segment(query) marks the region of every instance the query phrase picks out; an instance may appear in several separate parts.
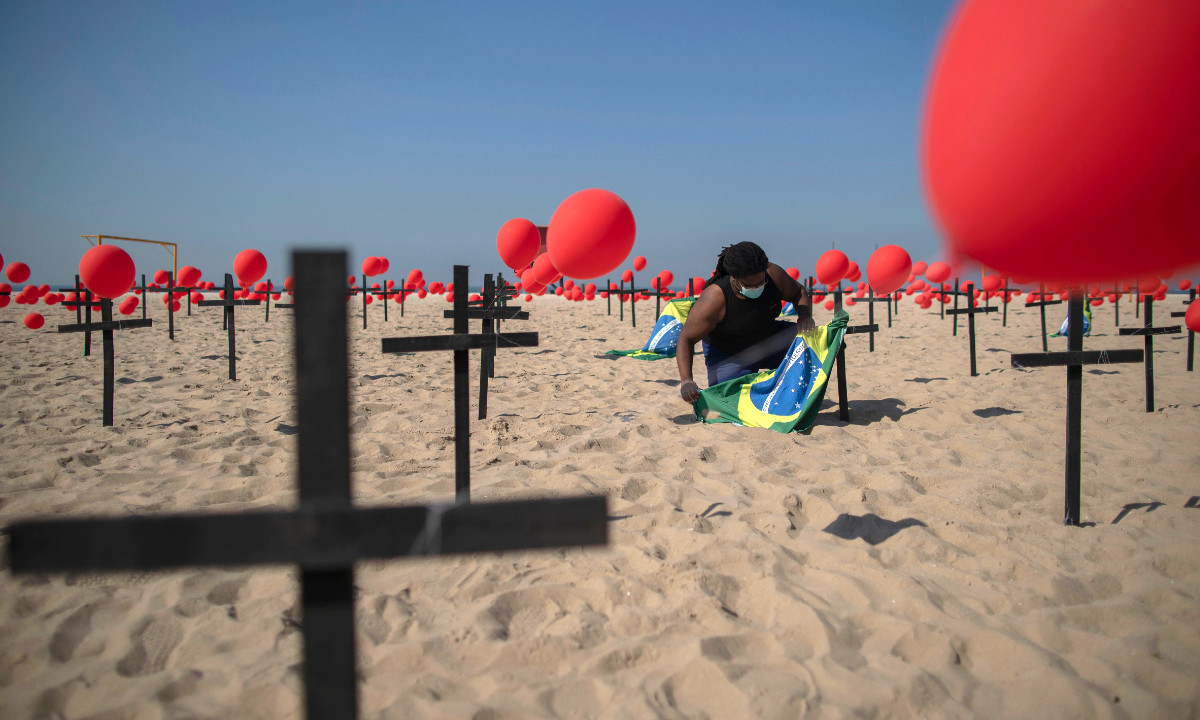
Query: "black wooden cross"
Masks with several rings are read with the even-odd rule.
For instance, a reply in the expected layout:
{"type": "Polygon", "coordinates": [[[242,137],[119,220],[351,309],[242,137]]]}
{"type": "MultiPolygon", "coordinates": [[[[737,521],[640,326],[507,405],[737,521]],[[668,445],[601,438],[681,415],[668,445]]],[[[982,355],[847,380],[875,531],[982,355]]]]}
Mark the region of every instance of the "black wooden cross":
{"type": "Polygon", "coordinates": [[[1019,289],[1008,286],[1006,281],[999,290],[1000,294],[1000,299],[1003,305],[1002,320],[1002,327],[1007,327],[1007,308],[1015,295],[1010,294],[1019,289]]]}
{"type": "Polygon", "coordinates": [[[456,440],[456,464],[455,483],[457,502],[470,502],[469,436],[470,432],[468,362],[470,349],[509,347],[533,347],[538,345],[538,332],[515,333],[468,334],[468,265],[454,265],[455,298],[454,303],[454,333],[450,335],[386,338],[382,339],[382,353],[400,353],[445,350],[454,350],[454,393],[456,440]]]}
{"type": "Polygon", "coordinates": [[[864,303],[868,304],[868,325],[863,327],[869,328],[866,330],[861,330],[857,332],[867,332],[869,335],[869,351],[873,353],[875,348],[874,335],[879,328],[875,323],[874,312],[874,303],[887,303],[888,311],[888,327],[891,327],[891,294],[881,297],[875,296],[873,289],[868,286],[868,298],[856,298],[856,303],[864,303]]]}
{"type": "MultiPolygon", "coordinates": [[[[1189,328],[1188,332],[1186,368],[1187,372],[1192,372],[1194,367],[1194,348],[1195,332],[1189,328]]],[[[1189,299],[1184,302],[1185,306],[1189,305],[1194,302],[1197,294],[1197,290],[1193,289],[1189,291],[1189,299]]],[[[1172,311],[1170,317],[1186,317],[1186,311],[1172,311]]]]}
{"type": "MultiPolygon", "coordinates": [[[[78,273],[75,277],[75,288],[59,288],[60,291],[70,291],[75,293],[77,298],[75,302],[65,304],[71,304],[75,306],[77,325],[90,325],[92,320],[92,309],[101,307],[100,302],[94,299],[91,292],[81,282],[78,273]]],[[[84,357],[89,357],[91,350],[91,331],[86,329],[83,331],[84,343],[84,357]]],[[[142,318],[145,319],[145,313],[142,318]]]]}
{"type": "Polygon", "coordinates": [[[294,309],[294,302],[277,302],[272,299],[275,291],[273,284],[270,280],[265,280],[267,287],[267,291],[263,293],[262,302],[265,307],[264,321],[269,322],[270,309],[273,305],[277,309],[294,309]]]}
{"type": "MultiPolygon", "coordinates": [[[[839,408],[838,415],[839,419],[845,422],[849,422],[848,395],[846,372],[845,350],[846,344],[844,337],[835,359],[835,364],[839,401],[839,408]]],[[[879,327],[873,321],[867,325],[847,326],[844,331],[845,335],[867,333],[872,334],[879,331],[879,327]]],[[[831,293],[834,297],[834,313],[840,312],[843,308],[842,301],[843,292],[839,283],[838,288],[831,293]]]]}
{"type": "Polygon", "coordinates": [[[235,324],[234,307],[240,305],[258,305],[261,301],[257,299],[235,299],[234,295],[232,275],[226,272],[225,277],[223,299],[217,300],[204,300],[197,304],[202,307],[219,306],[224,308],[223,318],[228,337],[228,376],[230,380],[236,380],[235,324]]]}
{"type": "Polygon", "coordinates": [[[1067,384],[1064,525],[1080,525],[1081,488],[1082,369],[1084,364],[1135,363],[1144,361],[1144,353],[1140,350],[1115,350],[1083,351],[1083,293],[1079,290],[1072,290],[1068,310],[1068,351],[1011,355],[1011,367],[1018,369],[1037,367],[1067,366],[1067,384]]]}
{"type": "MultiPolygon", "coordinates": [[[[478,319],[482,321],[481,334],[486,335],[495,335],[497,331],[496,322],[502,319],[528,319],[530,313],[514,308],[501,307],[497,302],[497,289],[491,274],[485,274],[483,291],[481,300],[474,303],[468,302],[466,311],[467,319],[478,319]]],[[[481,350],[478,419],[487,418],[487,401],[488,379],[494,377],[494,364],[496,344],[485,342],[481,350]]],[[[444,317],[450,319],[456,318],[458,296],[456,292],[456,309],[444,311],[444,317]]],[[[456,278],[456,291],[459,286],[456,278]]]]}
{"type": "Polygon", "coordinates": [[[1149,295],[1144,295],[1144,326],[1140,328],[1119,328],[1120,336],[1137,335],[1144,336],[1145,355],[1146,413],[1154,413],[1153,351],[1153,335],[1176,334],[1181,333],[1181,325],[1153,327],[1152,319],[1153,297],[1149,295]]]}
{"type": "MultiPolygon", "coordinates": [[[[364,272],[362,277],[363,317],[363,329],[367,329],[367,318],[368,296],[382,298],[385,323],[388,321],[388,313],[387,302],[390,296],[401,295],[405,292],[403,289],[399,290],[389,289],[385,286],[379,289],[370,288],[367,283],[368,277],[364,272]]],[[[403,302],[402,304],[402,316],[403,314],[403,302]]]]}
{"type": "Polygon", "coordinates": [[[58,325],[58,333],[88,332],[102,332],[103,365],[103,401],[102,422],[103,426],[112,426],[114,417],[115,369],[114,331],[152,326],[152,319],[123,320],[113,321],[112,300],[105,298],[100,300],[101,323],[90,322],[90,301],[88,309],[89,318],[87,322],[79,324],[58,325]]]}
{"type": "Polygon", "coordinates": [[[170,340],[174,341],[174,318],[173,295],[181,289],[174,287],[174,274],[170,271],[166,271],[168,276],[168,280],[165,287],[151,287],[147,286],[144,273],[142,276],[142,295],[143,317],[146,318],[146,305],[148,304],[150,292],[159,293],[167,293],[168,300],[166,303],[166,307],[168,314],[168,335],[170,340]]]}
{"type": "Polygon", "coordinates": [[[1040,285],[1039,301],[1035,302],[1027,303],[1025,307],[1038,307],[1040,311],[1041,329],[1043,352],[1048,352],[1048,337],[1046,323],[1045,306],[1061,304],[1062,300],[1058,299],[1048,300],[1044,283],[1040,285]]]}
{"type": "Polygon", "coordinates": [[[970,374],[973,378],[978,375],[976,361],[976,340],[974,314],[994,312],[998,309],[990,306],[979,307],[975,305],[974,288],[973,283],[967,283],[962,294],[966,296],[968,304],[966,309],[954,309],[946,312],[955,316],[955,323],[957,323],[957,315],[964,314],[968,316],[968,326],[970,361],[970,374]]]}
{"type": "Polygon", "coordinates": [[[346,270],[345,253],[295,253],[294,270],[298,285],[296,335],[299,508],[295,511],[257,511],[241,513],[147,516],[115,519],[61,519],[13,524],[10,530],[10,566],[14,573],[85,571],[161,570],[182,567],[278,564],[300,565],[306,716],[312,720],[353,720],[358,711],[354,613],[354,563],[361,560],[597,545],[607,543],[605,496],[496,503],[356,508],[351,501],[347,327],[343,286],[346,270]]]}

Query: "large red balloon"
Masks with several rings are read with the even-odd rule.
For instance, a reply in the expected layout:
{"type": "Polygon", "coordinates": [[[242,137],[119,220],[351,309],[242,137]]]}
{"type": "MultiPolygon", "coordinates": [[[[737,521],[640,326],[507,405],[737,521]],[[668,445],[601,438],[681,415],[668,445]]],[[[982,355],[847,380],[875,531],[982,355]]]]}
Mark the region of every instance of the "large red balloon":
{"type": "Polygon", "coordinates": [[[508,267],[516,271],[523,269],[533,262],[539,252],[541,241],[541,237],[538,229],[534,223],[524,218],[513,218],[504,223],[497,234],[497,248],[502,261],[508,267]]]}
{"type": "Polygon", "coordinates": [[[240,284],[244,286],[254,283],[263,277],[267,270],[267,260],[263,254],[255,249],[244,249],[234,258],[233,268],[240,284]]]}
{"type": "Polygon", "coordinates": [[[951,273],[951,269],[949,265],[942,261],[938,261],[929,265],[925,272],[925,276],[930,283],[942,283],[950,277],[951,273]]]}
{"type": "Polygon", "coordinates": [[[832,249],[823,253],[817,261],[815,270],[818,281],[826,285],[834,285],[845,277],[850,265],[849,258],[841,251],[832,249]]]}
{"type": "Polygon", "coordinates": [[[113,299],[127,292],[133,285],[135,278],[135,265],[130,256],[122,249],[113,245],[98,245],[89,249],[82,257],[79,264],[79,272],[81,280],[90,291],[99,297],[113,299]]]}
{"type": "Polygon", "coordinates": [[[868,260],[867,273],[869,283],[876,295],[886,295],[900,288],[908,277],[912,267],[911,257],[902,247],[890,244],[882,246],[875,251],[868,260]]]}
{"type": "Polygon", "coordinates": [[[5,272],[8,280],[14,283],[21,283],[26,281],[30,274],[30,268],[24,263],[16,261],[8,265],[5,272]]]}
{"type": "Polygon", "coordinates": [[[560,204],[552,216],[547,233],[547,250],[555,267],[564,275],[580,279],[590,279],[602,276],[618,267],[627,257],[633,246],[636,234],[634,217],[628,205],[616,194],[602,189],[587,189],[571,195],[560,204]]]}
{"type": "Polygon", "coordinates": [[[1035,280],[1086,282],[1192,265],[1200,260],[1200,62],[1200,1],[1129,2],[1122,0],[967,0],[959,9],[943,41],[932,78],[923,127],[923,166],[931,204],[953,250],[1002,272],[1035,280]]]}

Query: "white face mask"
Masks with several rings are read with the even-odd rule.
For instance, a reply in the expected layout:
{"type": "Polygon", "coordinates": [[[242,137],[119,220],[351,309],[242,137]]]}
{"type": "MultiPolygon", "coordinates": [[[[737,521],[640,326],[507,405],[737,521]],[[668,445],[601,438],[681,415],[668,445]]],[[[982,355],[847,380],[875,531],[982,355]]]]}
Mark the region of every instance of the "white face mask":
{"type": "Polygon", "coordinates": [[[765,280],[764,283],[756,287],[750,287],[743,285],[739,282],[741,286],[741,294],[750,299],[755,299],[761,296],[765,288],[765,280]]]}

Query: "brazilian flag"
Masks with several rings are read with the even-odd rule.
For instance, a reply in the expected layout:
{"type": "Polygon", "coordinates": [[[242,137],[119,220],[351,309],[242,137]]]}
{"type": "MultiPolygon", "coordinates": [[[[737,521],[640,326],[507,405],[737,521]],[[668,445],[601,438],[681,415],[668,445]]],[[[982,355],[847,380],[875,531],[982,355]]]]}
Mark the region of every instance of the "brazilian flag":
{"type": "Polygon", "coordinates": [[[837,353],[841,346],[848,319],[846,311],[839,311],[830,322],[809,332],[797,335],[779,368],[733,379],[702,390],[694,406],[696,416],[707,423],[729,422],[746,426],[768,428],[779,432],[804,431],[811,427],[820,408],[837,353]]]}
{"type": "Polygon", "coordinates": [[[655,360],[675,357],[678,339],[684,323],[697,297],[693,296],[669,301],[657,321],[645,346],[639,350],[610,350],[606,354],[620,355],[645,360],[655,360]]]}

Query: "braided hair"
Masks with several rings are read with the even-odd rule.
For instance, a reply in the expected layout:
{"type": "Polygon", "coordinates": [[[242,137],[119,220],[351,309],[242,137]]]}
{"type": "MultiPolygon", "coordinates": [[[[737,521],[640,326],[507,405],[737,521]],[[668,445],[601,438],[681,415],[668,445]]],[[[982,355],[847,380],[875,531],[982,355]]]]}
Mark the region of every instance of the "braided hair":
{"type": "Polygon", "coordinates": [[[724,248],[719,255],[715,269],[708,282],[710,283],[724,276],[745,277],[767,270],[769,262],[765,252],[755,243],[748,241],[743,241],[724,248]]]}

